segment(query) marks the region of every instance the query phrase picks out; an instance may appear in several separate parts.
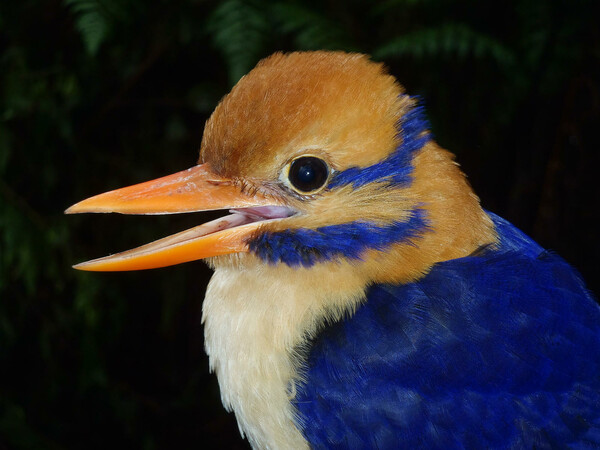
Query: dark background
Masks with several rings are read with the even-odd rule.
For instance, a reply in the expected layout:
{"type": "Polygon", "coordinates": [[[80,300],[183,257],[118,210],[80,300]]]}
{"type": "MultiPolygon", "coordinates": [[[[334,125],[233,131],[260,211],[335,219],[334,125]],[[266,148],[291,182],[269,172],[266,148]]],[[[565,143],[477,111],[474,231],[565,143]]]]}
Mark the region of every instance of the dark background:
{"type": "Polygon", "coordinates": [[[69,267],[76,262],[127,249],[207,220],[207,216],[131,217],[116,215],[63,216],[64,208],[93,194],[185,169],[196,162],[203,126],[218,100],[261,58],[277,50],[342,49],[368,53],[385,62],[410,93],[423,96],[437,141],[455,153],[485,207],[507,218],[546,247],[557,251],[581,271],[591,289],[598,292],[598,174],[600,142],[600,55],[597,0],[517,0],[506,2],[438,0],[336,1],[270,1],[23,0],[0,2],[0,448],[96,449],[120,446],[148,449],[197,447],[244,448],[233,417],[221,407],[215,376],[209,374],[203,347],[201,306],[209,271],[201,261],[155,271],[105,274],[76,272],[69,267]]]}

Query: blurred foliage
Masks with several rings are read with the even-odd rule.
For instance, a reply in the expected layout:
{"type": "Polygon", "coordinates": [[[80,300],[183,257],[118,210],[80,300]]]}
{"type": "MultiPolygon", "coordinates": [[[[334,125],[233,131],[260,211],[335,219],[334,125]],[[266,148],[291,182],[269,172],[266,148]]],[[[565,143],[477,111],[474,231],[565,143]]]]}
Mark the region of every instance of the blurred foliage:
{"type": "Polygon", "coordinates": [[[207,217],[64,217],[63,209],[90,195],[186,168],[194,164],[204,121],[227,90],[261,58],[277,50],[338,49],[365,52],[386,63],[410,93],[423,97],[439,143],[455,152],[486,207],[508,218],[544,245],[559,252],[582,271],[592,290],[598,290],[598,159],[600,120],[600,56],[597,1],[591,0],[516,0],[499,4],[469,0],[407,0],[363,1],[157,0],[26,0],[0,3],[0,448],[103,448],[117,444],[146,449],[186,447],[203,443],[209,447],[244,448],[233,418],[222,410],[215,378],[209,373],[202,347],[201,302],[210,272],[199,262],[157,271],[120,274],[84,274],[69,268],[75,262],[125,249],[204,221],[207,217]]]}

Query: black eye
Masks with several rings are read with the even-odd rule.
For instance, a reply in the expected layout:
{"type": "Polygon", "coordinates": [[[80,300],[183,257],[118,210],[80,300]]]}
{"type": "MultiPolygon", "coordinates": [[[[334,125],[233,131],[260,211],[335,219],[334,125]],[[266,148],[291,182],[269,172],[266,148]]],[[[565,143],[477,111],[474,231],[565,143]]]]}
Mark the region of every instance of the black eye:
{"type": "Polygon", "coordinates": [[[293,161],[289,170],[288,177],[290,182],[294,188],[303,193],[309,193],[317,190],[323,186],[327,180],[328,176],[328,166],[324,161],[318,158],[310,156],[304,156],[293,161]]]}

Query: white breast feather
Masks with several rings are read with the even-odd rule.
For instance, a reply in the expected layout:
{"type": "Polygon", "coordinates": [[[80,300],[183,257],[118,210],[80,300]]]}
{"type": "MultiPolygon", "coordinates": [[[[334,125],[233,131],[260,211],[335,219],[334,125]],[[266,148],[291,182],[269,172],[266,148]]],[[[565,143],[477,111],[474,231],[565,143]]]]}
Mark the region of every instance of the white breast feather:
{"type": "Polygon", "coordinates": [[[302,362],[297,351],[317,330],[326,320],[338,320],[345,314],[351,313],[364,298],[365,284],[348,263],[329,263],[308,269],[256,264],[252,268],[229,265],[217,267],[208,287],[203,308],[206,349],[209,356],[211,369],[217,373],[224,407],[235,412],[241,433],[245,434],[254,448],[269,449],[308,449],[308,444],[297,427],[296,413],[290,401],[295,394],[295,383],[301,380],[302,362]]]}

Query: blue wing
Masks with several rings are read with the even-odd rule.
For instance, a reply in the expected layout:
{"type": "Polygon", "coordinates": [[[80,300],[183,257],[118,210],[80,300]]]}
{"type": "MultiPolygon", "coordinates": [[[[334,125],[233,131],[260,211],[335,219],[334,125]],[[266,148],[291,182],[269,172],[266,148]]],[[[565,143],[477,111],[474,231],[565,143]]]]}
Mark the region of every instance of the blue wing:
{"type": "Polygon", "coordinates": [[[491,214],[501,239],[500,248],[483,250],[472,256],[437,264],[429,274],[418,282],[405,285],[375,285],[370,288],[367,301],[352,318],[326,328],[315,340],[308,355],[306,381],[295,400],[306,438],[314,448],[552,448],[600,446],[600,310],[575,271],[561,258],[544,250],[510,224],[491,214]]]}

